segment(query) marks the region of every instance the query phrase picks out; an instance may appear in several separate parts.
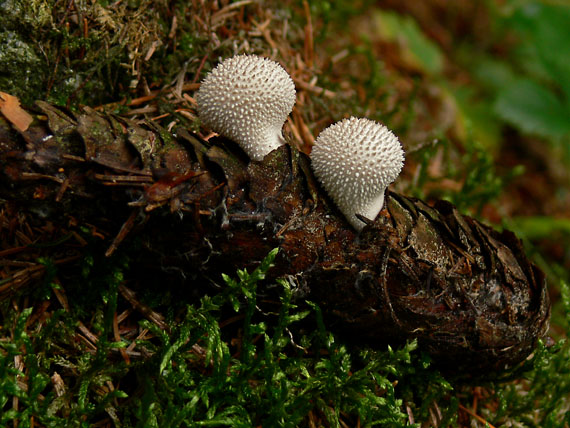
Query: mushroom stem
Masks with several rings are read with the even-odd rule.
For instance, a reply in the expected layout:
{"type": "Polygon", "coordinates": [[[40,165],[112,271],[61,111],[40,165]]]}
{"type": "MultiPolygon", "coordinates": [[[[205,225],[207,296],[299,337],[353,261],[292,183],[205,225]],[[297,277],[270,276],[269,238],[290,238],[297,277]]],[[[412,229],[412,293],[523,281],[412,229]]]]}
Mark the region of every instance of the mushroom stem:
{"type": "MultiPolygon", "coordinates": [[[[356,210],[356,214],[359,214],[364,217],[373,221],[376,217],[382,208],[384,203],[385,195],[385,191],[370,200],[370,202],[361,208],[356,210]]],[[[359,222],[355,224],[353,222],[353,226],[357,229],[362,226],[362,221],[358,220],[359,222]]]]}

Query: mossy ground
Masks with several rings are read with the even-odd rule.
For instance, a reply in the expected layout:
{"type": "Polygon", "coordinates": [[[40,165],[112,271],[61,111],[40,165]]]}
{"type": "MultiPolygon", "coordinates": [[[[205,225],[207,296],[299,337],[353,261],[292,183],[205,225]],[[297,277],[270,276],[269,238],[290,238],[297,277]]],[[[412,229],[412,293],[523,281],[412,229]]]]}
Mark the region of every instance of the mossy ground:
{"type": "MultiPolygon", "coordinates": [[[[183,301],[181,293],[158,284],[133,283],[129,273],[137,257],[125,247],[108,260],[89,229],[79,238],[90,244],[91,253],[79,262],[75,276],[64,276],[52,260],[43,260],[47,273],[24,292],[2,301],[0,338],[0,425],[5,426],[405,426],[509,426],[570,427],[570,348],[565,340],[570,330],[570,234],[568,173],[570,162],[570,133],[556,117],[570,111],[568,83],[564,78],[565,36],[549,34],[569,12],[566,6],[539,2],[385,1],[380,8],[370,1],[207,2],[133,0],[126,2],[78,2],[6,0],[0,4],[0,90],[16,95],[27,105],[39,98],[76,109],[83,105],[136,117],[149,116],[168,129],[181,125],[200,132],[193,95],[205,73],[221,59],[241,52],[262,54],[279,60],[294,77],[299,99],[285,127],[301,150],[308,152],[315,136],[330,123],[351,114],[383,121],[399,135],[407,151],[405,170],[395,189],[412,196],[449,199],[464,212],[516,231],[537,263],[547,272],[554,305],[551,334],[557,344],[540,347],[526,365],[498,380],[467,383],[451,375],[443,376],[413,342],[401,349],[367,350],[347,348],[321,324],[317,305],[312,308],[313,331],[294,327],[309,314],[294,307],[289,283],[281,282],[281,307],[274,313],[263,313],[256,305],[256,285],[272,258],[252,274],[227,272],[224,292],[198,301],[183,301]],[[531,127],[516,91],[521,90],[552,114],[533,112],[531,127]],[[543,45],[554,40],[563,45],[544,53],[543,45]]],[[[20,230],[13,239],[7,219],[2,225],[3,249],[14,247],[7,239],[33,240],[33,230],[20,230]]],[[[18,257],[6,252],[3,275],[17,267],[18,257]]]]}

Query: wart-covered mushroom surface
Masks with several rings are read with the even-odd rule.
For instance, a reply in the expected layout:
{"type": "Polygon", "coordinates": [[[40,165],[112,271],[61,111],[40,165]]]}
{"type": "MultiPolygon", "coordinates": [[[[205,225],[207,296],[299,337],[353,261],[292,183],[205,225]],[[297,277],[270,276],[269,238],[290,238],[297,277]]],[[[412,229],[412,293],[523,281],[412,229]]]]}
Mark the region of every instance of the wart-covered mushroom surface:
{"type": "Polygon", "coordinates": [[[400,175],[404,160],[404,152],[396,136],[385,126],[369,119],[352,117],[331,125],[319,134],[312,150],[311,156],[314,173],[350,223],[356,230],[360,230],[365,226],[365,222],[358,218],[357,213],[369,220],[374,220],[383,206],[385,189],[400,175]]]}
{"type": "Polygon", "coordinates": [[[258,161],[270,152],[285,143],[282,133],[282,128],[295,103],[296,93],[293,81],[289,75],[279,63],[266,58],[253,55],[237,55],[221,62],[204,79],[196,96],[199,116],[203,123],[216,132],[238,143],[251,159],[258,161]]]}

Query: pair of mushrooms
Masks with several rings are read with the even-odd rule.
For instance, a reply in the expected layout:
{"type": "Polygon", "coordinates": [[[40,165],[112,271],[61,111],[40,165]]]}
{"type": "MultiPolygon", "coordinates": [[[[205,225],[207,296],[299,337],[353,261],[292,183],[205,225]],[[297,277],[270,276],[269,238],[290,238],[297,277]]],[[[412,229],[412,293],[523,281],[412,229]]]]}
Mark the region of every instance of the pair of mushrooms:
{"type": "MultiPolygon", "coordinates": [[[[289,75],[277,62],[253,55],[238,55],[223,61],[205,77],[197,94],[198,114],[202,122],[216,132],[238,143],[252,160],[260,161],[270,152],[284,144],[282,128],[295,103],[296,95],[294,83],[289,75]]],[[[403,166],[404,152],[396,136],[385,126],[369,119],[350,117],[334,124],[323,130],[316,139],[311,154],[311,164],[315,175],[350,223],[358,232],[366,225],[356,214],[373,221],[383,206],[385,189],[397,178],[403,166]]]]}

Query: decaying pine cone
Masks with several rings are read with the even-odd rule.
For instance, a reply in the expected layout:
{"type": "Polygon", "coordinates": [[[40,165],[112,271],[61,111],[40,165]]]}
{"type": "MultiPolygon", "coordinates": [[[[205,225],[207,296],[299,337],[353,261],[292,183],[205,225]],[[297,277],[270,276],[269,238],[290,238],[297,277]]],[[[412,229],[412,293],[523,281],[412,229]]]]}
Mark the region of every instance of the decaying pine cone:
{"type": "Polygon", "coordinates": [[[550,307],[544,274],[525,257],[520,241],[509,231],[500,233],[471,218],[460,215],[451,204],[441,201],[432,207],[418,200],[387,192],[385,208],[377,219],[357,235],[315,182],[306,156],[285,145],[258,162],[249,162],[232,142],[220,139],[207,143],[179,128],[174,136],[150,122],[136,123],[120,117],[98,113],[88,109],[78,116],[39,101],[33,124],[27,131],[18,133],[0,118],[0,137],[2,177],[0,194],[13,209],[24,210],[39,224],[49,222],[69,229],[69,224],[85,225],[109,237],[108,256],[125,240],[138,236],[156,268],[181,270],[188,284],[218,281],[222,272],[231,272],[238,267],[254,267],[273,247],[281,248],[270,278],[285,276],[298,286],[299,302],[307,298],[321,306],[331,329],[373,347],[415,338],[436,361],[470,373],[504,369],[525,359],[548,328],[550,307]]]}

